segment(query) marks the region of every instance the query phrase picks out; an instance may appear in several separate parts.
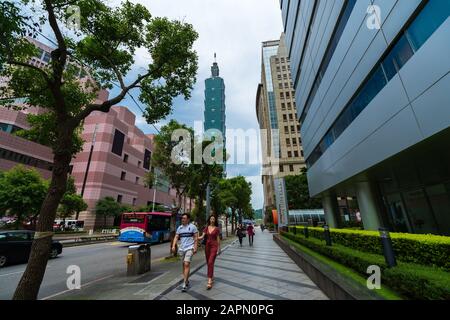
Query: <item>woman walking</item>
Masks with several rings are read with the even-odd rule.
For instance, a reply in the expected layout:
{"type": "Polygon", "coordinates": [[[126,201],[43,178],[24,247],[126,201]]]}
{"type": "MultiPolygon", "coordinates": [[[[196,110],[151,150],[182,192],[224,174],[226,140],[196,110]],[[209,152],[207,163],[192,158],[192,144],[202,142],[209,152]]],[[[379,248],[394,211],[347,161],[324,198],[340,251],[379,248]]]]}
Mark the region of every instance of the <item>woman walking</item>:
{"type": "Polygon", "coordinates": [[[247,233],[249,241],[249,245],[252,246],[253,246],[253,239],[255,234],[253,225],[250,223],[247,228],[247,233]]]}
{"type": "Polygon", "coordinates": [[[243,227],[240,223],[237,229],[236,234],[239,240],[240,246],[241,248],[242,246],[242,240],[245,236],[245,232],[243,227]]]}
{"type": "Polygon", "coordinates": [[[215,260],[217,256],[220,252],[220,231],[218,227],[217,219],[214,215],[210,215],[207,222],[207,225],[203,231],[203,234],[197,239],[202,240],[206,237],[205,253],[207,265],[207,273],[208,281],[207,288],[208,290],[212,288],[213,281],[214,277],[214,266],[215,260]]]}

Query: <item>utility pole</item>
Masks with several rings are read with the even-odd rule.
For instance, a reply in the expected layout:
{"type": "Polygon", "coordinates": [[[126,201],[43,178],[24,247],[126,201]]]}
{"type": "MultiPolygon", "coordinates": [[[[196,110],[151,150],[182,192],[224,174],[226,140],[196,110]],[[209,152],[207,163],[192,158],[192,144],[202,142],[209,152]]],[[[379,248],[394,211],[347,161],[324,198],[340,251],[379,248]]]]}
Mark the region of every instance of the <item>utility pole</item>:
{"type": "Polygon", "coordinates": [[[154,173],[155,171],[155,179],[153,187],[154,189],[153,199],[152,212],[154,212],[155,208],[156,193],[157,179],[157,173],[155,169],[154,173]]]}
{"type": "Polygon", "coordinates": [[[206,192],[206,223],[209,215],[210,209],[210,184],[208,181],[206,192]]]}
{"type": "MultiPolygon", "coordinates": [[[[81,193],[81,197],[83,198],[85,190],[88,174],[91,162],[94,146],[96,139],[96,135],[98,128],[98,124],[96,124],[95,127],[91,146],[86,169],[83,181],[81,193]]],[[[76,220],[78,220],[79,216],[79,212],[77,212],[76,216],[76,220]]]]}

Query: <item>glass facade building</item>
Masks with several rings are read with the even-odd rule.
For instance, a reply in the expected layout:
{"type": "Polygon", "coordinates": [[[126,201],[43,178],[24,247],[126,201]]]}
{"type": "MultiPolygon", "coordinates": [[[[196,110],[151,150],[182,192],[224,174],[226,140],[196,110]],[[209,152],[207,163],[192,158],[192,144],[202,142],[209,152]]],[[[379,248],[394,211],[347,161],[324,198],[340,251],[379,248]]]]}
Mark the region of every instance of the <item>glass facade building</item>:
{"type": "Polygon", "coordinates": [[[352,0],[330,1],[308,0],[303,1],[281,0],[280,4],[293,73],[298,116],[308,170],[310,195],[322,197],[327,223],[334,226],[341,226],[336,197],[353,197],[357,199],[364,227],[373,230],[386,226],[393,231],[450,235],[450,158],[447,150],[450,143],[450,90],[450,0],[376,1],[369,2],[352,0]],[[369,5],[379,6],[380,16],[370,10],[369,5]],[[380,28],[369,26],[374,14],[380,28]]]}

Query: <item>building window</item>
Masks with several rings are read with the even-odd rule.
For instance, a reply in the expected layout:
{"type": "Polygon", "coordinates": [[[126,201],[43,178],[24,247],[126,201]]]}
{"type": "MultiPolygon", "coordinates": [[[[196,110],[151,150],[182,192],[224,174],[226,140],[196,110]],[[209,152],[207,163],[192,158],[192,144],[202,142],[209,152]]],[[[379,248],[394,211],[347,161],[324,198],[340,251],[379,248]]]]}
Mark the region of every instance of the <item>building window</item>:
{"type": "Polygon", "coordinates": [[[279,73],[277,76],[278,80],[282,80],[282,77],[279,73]]]}
{"type": "Polygon", "coordinates": [[[300,156],[299,155],[298,151],[294,151],[295,158],[296,157],[300,156]]]}
{"type": "Polygon", "coordinates": [[[123,196],[119,194],[117,197],[117,201],[118,203],[122,203],[123,196]]]}
{"type": "Polygon", "coordinates": [[[289,120],[293,120],[293,114],[289,114],[289,120]]]}
{"type": "Polygon", "coordinates": [[[292,142],[294,146],[297,146],[297,142],[296,138],[292,138],[292,142]]]}
{"type": "Polygon", "coordinates": [[[287,89],[289,89],[289,85],[286,81],[284,84],[284,88],[287,89]]]}
{"type": "Polygon", "coordinates": [[[301,156],[304,157],[304,152],[305,151],[301,150],[301,156]]]}
{"type": "Polygon", "coordinates": [[[294,172],[294,166],[292,164],[288,166],[290,167],[289,168],[290,172],[294,172]]]}
{"type": "Polygon", "coordinates": [[[291,133],[295,133],[296,131],[295,130],[295,126],[291,126],[291,133]]]}
{"type": "Polygon", "coordinates": [[[281,59],[282,64],[283,63],[285,63],[285,58],[283,56],[281,59]]]}
{"type": "Polygon", "coordinates": [[[137,177],[136,176],[135,183],[137,186],[139,183],[139,179],[141,178],[137,177]]]}
{"type": "Polygon", "coordinates": [[[292,110],[292,105],[289,101],[287,104],[287,106],[288,110],[292,110]]]}
{"type": "Polygon", "coordinates": [[[283,114],[283,121],[286,122],[287,122],[287,115],[285,114],[283,114]]]}
{"type": "Polygon", "coordinates": [[[278,65],[276,68],[277,72],[280,72],[281,70],[281,69],[278,65]]]}
{"type": "Polygon", "coordinates": [[[286,145],[289,146],[291,145],[290,140],[289,138],[286,138],[286,145]]]}
{"type": "Polygon", "coordinates": [[[135,198],[133,198],[132,202],[132,206],[136,206],[136,203],[137,199],[135,198]]]}
{"type": "Polygon", "coordinates": [[[282,67],[282,71],[286,71],[286,66],[283,65],[282,67]]]}
{"type": "Polygon", "coordinates": [[[283,89],[283,83],[279,83],[279,89],[283,89]]]}
{"type": "Polygon", "coordinates": [[[283,127],[285,128],[285,134],[289,134],[289,130],[288,126],[283,127]]]}
{"type": "Polygon", "coordinates": [[[282,110],[286,110],[286,106],[285,103],[281,103],[281,106],[282,110]]]}
{"type": "Polygon", "coordinates": [[[128,154],[124,154],[124,158],[123,161],[124,163],[128,163],[128,154]]]}
{"type": "Polygon", "coordinates": [[[290,97],[290,93],[288,92],[286,92],[286,98],[289,99],[290,97]]]}
{"type": "Polygon", "coordinates": [[[124,180],[125,180],[126,174],[126,172],[122,171],[121,174],[121,178],[119,179],[124,180]]]}
{"type": "Polygon", "coordinates": [[[150,169],[151,155],[151,151],[150,151],[147,149],[145,149],[144,157],[143,168],[148,170],[150,169]]]}
{"type": "Polygon", "coordinates": [[[284,172],[284,167],[285,166],[281,165],[280,164],[279,169],[280,172],[284,172]]]}
{"type": "Polygon", "coordinates": [[[282,92],[280,92],[280,99],[284,99],[284,93],[282,92]]]}
{"type": "Polygon", "coordinates": [[[286,80],[288,79],[287,74],[283,74],[283,79],[286,80]]]}
{"type": "Polygon", "coordinates": [[[139,159],[138,164],[138,168],[142,167],[141,166],[141,162],[142,163],[139,159]]]}
{"type": "Polygon", "coordinates": [[[288,151],[288,158],[291,158],[292,156],[292,152],[290,151],[288,151]]]}
{"type": "Polygon", "coordinates": [[[123,147],[125,139],[125,135],[123,133],[116,129],[115,132],[113,141],[112,152],[117,155],[122,156],[123,147]]]}

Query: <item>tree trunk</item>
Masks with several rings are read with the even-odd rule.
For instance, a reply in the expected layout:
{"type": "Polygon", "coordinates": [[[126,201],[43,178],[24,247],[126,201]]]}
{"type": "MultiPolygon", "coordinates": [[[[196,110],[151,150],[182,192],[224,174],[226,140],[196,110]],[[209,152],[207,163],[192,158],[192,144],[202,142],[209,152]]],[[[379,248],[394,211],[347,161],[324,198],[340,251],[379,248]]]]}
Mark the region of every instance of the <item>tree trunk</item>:
{"type": "MultiPolygon", "coordinates": [[[[36,230],[38,232],[53,232],[53,224],[55,219],[58,206],[66,190],[70,162],[72,158],[71,152],[72,146],[72,136],[73,130],[71,130],[61,121],[59,121],[59,137],[57,145],[54,149],[54,161],[51,181],[48,192],[42,204],[36,230]]],[[[52,236],[47,236],[35,239],[32,244],[31,251],[27,266],[16,289],[13,298],[15,300],[36,300],[44,276],[52,242],[52,236]]]]}
{"type": "Polygon", "coordinates": [[[236,233],[235,232],[235,211],[236,210],[232,209],[231,220],[232,234],[236,233]]]}

